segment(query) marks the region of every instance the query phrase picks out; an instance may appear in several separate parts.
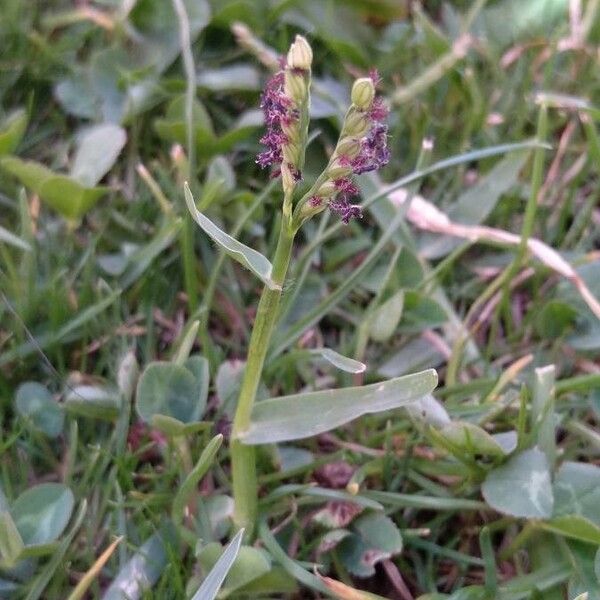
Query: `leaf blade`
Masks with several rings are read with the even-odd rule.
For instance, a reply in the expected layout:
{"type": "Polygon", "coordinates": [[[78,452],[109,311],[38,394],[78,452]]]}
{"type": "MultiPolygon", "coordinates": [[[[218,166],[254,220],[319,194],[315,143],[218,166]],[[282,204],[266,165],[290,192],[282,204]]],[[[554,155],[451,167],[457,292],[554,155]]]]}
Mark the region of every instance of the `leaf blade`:
{"type": "Polygon", "coordinates": [[[244,444],[264,444],[305,438],[333,429],[365,414],[397,408],[422,397],[431,392],[437,384],[437,373],[431,369],[422,372],[362,387],[346,388],[299,394],[258,402],[254,407],[249,428],[239,436],[244,444]]]}
{"type": "Polygon", "coordinates": [[[192,600],[214,600],[239,551],[245,529],[241,529],[231,541],[225,549],[220,557],[192,598],[192,600]]]}
{"type": "Polygon", "coordinates": [[[327,347],[312,349],[311,354],[321,357],[332,365],[341,370],[350,373],[356,374],[365,372],[366,368],[367,368],[365,364],[361,362],[345,356],[327,347]]]}
{"type": "Polygon", "coordinates": [[[552,513],[554,501],[548,462],[543,452],[536,448],[532,448],[514,456],[503,465],[495,469],[488,474],[482,486],[482,494],[487,503],[500,512],[518,517],[531,518],[549,518],[552,513]]]}
{"type": "Polygon", "coordinates": [[[264,255],[240,242],[223,231],[197,209],[191,191],[186,183],[184,189],[186,204],[193,219],[208,236],[221,248],[230,256],[252,272],[272,290],[279,290],[282,288],[271,279],[272,271],[272,264],[264,255]]]}

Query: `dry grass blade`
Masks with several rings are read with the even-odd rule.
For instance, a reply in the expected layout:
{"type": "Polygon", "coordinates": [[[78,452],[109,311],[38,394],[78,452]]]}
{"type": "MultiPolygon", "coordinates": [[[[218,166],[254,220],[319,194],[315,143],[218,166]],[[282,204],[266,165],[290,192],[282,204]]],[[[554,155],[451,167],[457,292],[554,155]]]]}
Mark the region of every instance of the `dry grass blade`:
{"type": "Polygon", "coordinates": [[[382,596],[355,589],[339,581],[332,578],[322,576],[317,573],[317,576],[334,595],[341,600],[385,600],[382,596]]]}
{"type": "Polygon", "coordinates": [[[86,592],[103,567],[112,555],[119,543],[123,540],[123,536],[120,536],[113,541],[104,551],[80,581],[68,597],[68,600],[79,600],[84,597],[86,592]]]}
{"type": "MultiPolygon", "coordinates": [[[[500,229],[486,226],[461,224],[452,221],[434,205],[421,196],[414,196],[407,211],[407,219],[419,229],[465,239],[475,242],[484,241],[512,246],[518,246],[520,242],[520,236],[500,229]]],[[[527,243],[528,249],[538,260],[557,273],[571,282],[577,290],[592,312],[600,319],[600,303],[575,270],[558,252],[540,240],[532,237],[527,243]]],[[[399,190],[390,194],[391,201],[397,206],[403,206],[409,194],[406,190],[399,190]]]]}

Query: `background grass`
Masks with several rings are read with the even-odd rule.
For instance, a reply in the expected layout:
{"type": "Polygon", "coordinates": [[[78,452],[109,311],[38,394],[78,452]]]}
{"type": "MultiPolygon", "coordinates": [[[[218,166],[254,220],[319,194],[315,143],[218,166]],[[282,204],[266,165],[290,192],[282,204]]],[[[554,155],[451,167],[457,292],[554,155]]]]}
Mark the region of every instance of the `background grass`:
{"type": "MultiPolygon", "coordinates": [[[[280,320],[266,369],[261,397],[378,381],[434,366],[441,384],[434,394],[455,423],[466,422],[493,434],[517,431],[518,453],[509,458],[470,431],[453,437],[439,425],[445,414],[439,403],[420,406],[426,416],[398,411],[363,418],[328,435],[259,451],[262,518],[256,555],[244,558],[246,573],[273,564],[260,581],[229,588],[237,597],[320,597],[313,568],[356,589],[403,599],[439,592],[465,598],[600,598],[597,530],[600,525],[598,414],[600,326],[577,281],[600,297],[598,243],[600,2],[552,0],[411,3],[391,0],[186,2],[192,46],[187,65],[181,58],[181,23],[170,3],[157,0],[81,2],[0,1],[0,101],[8,140],[0,166],[0,390],[1,408],[0,509],[14,512],[14,499],[37,483],[64,482],[76,501],[68,527],[55,535],[49,552],[1,567],[0,597],[66,599],[83,579],[88,598],[121,598],[106,592],[114,578],[135,582],[129,560],[147,539],[171,539],[175,495],[215,432],[227,433],[261,285],[219,252],[185,215],[182,182],[189,179],[202,210],[225,230],[270,257],[274,248],[282,194],[255,163],[262,126],[255,109],[274,58],[301,31],[314,49],[313,138],[307,155],[306,180],[316,177],[336,141],[351,82],[375,66],[383,77],[380,91],[390,103],[391,162],[381,174],[359,181],[365,201],[413,172],[403,187],[414,201],[396,232],[387,230],[398,207],[388,192],[371,204],[363,219],[344,227],[326,214],[301,230],[280,320]],[[207,406],[195,431],[177,438],[142,422],[134,409],[136,372],[154,360],[170,360],[194,319],[201,321],[193,351],[208,358],[210,381],[207,406]],[[65,220],[66,187],[55,201],[8,163],[8,155],[37,161],[57,173],[69,173],[87,127],[109,123],[124,129],[127,142],[101,180],[109,189],[90,209],[65,220]],[[501,467],[537,444],[551,463],[555,508],[587,520],[560,526],[556,516],[522,515],[511,503],[520,493],[511,472],[500,493],[480,490],[501,467]],[[448,236],[461,228],[433,226],[426,200],[462,227],[484,225],[522,236],[519,248],[481,229],[482,243],[448,236]],[[368,364],[364,375],[341,373],[307,351],[323,345],[368,364]],[[525,244],[529,236],[542,240],[574,268],[574,277],[557,270],[547,249],[535,258],[525,244]],[[356,503],[368,504],[360,518],[384,511],[386,536],[372,524],[354,521],[356,503]],[[104,566],[84,578],[115,536],[124,536],[104,566]],[[564,463],[579,463],[587,486],[565,479],[564,463]],[[345,528],[353,533],[338,546],[326,532],[345,528]],[[24,136],[13,132],[16,109],[26,125],[24,136]],[[23,382],[38,382],[48,391],[25,392],[23,382]],[[186,86],[196,103],[191,114],[185,110],[186,86]],[[360,563],[367,549],[376,565],[373,570],[360,563]],[[554,364],[554,375],[535,369],[554,364]],[[571,495],[561,500],[560,481],[571,495]],[[85,498],[86,516],[76,523],[85,498]]],[[[207,545],[231,538],[227,440],[209,470],[184,503],[180,544],[155,543],[141,569],[152,583],[150,590],[129,592],[131,598],[186,598],[197,588],[211,561],[207,545]]],[[[92,169],[116,142],[113,134],[100,155],[86,158],[92,169]]]]}

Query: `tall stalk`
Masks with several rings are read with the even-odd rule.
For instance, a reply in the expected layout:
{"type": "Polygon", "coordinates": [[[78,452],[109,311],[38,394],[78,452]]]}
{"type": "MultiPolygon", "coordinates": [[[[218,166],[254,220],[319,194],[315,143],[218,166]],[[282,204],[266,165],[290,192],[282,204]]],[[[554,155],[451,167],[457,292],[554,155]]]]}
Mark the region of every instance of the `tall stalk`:
{"type": "Polygon", "coordinates": [[[247,361],[233,424],[231,450],[233,490],[235,505],[234,520],[238,528],[245,527],[247,535],[251,534],[257,515],[257,485],[254,447],[240,442],[237,436],[249,427],[251,414],[261,377],[265,359],[278,313],[278,309],[291,255],[295,234],[288,219],[283,217],[277,246],[273,260],[272,280],[279,286],[277,290],[264,287],[259,303],[248,350],[247,361]]]}

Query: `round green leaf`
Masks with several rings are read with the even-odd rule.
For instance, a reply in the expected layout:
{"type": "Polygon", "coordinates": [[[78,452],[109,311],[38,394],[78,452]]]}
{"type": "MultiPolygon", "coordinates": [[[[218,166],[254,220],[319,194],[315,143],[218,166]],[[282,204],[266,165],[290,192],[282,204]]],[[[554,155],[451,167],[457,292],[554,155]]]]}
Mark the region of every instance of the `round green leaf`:
{"type": "Polygon", "coordinates": [[[198,421],[200,416],[199,395],[198,382],[190,370],[182,366],[164,362],[155,362],[149,364],[140,377],[137,388],[136,403],[137,412],[144,421],[150,423],[154,415],[159,414],[174,418],[184,423],[198,421]]]}
{"type": "Polygon", "coordinates": [[[350,572],[360,577],[367,577],[375,574],[375,565],[380,562],[400,553],[402,549],[402,538],[400,532],[394,522],[388,517],[380,513],[368,513],[355,520],[352,526],[355,534],[345,537],[338,546],[341,560],[350,572]]]}
{"type": "Polygon", "coordinates": [[[557,472],[554,484],[555,505],[553,517],[565,516],[575,514],[582,516],[600,526],[600,467],[590,464],[565,461],[557,472]]]}
{"type": "Polygon", "coordinates": [[[514,456],[503,465],[491,471],[486,478],[482,486],[482,493],[487,503],[492,507],[500,512],[517,517],[534,518],[549,518],[552,514],[554,500],[548,462],[544,453],[534,447],[514,456]]]}
{"type": "Polygon", "coordinates": [[[185,368],[193,374],[196,382],[196,410],[197,416],[194,420],[199,420],[203,415],[205,411],[207,402],[210,376],[208,360],[202,356],[196,355],[188,358],[184,364],[185,368]]]}
{"type": "Polygon", "coordinates": [[[51,438],[57,437],[63,431],[64,417],[64,413],[59,404],[55,402],[46,387],[36,382],[26,382],[19,387],[16,394],[15,401],[17,411],[21,416],[30,421],[34,428],[44,433],[51,438]]]}
{"type": "Polygon", "coordinates": [[[22,493],[15,501],[11,508],[12,517],[23,540],[25,546],[36,546],[51,543],[59,537],[65,528],[71,516],[74,504],[74,497],[70,489],[62,483],[45,483],[31,488],[22,493]]]}

